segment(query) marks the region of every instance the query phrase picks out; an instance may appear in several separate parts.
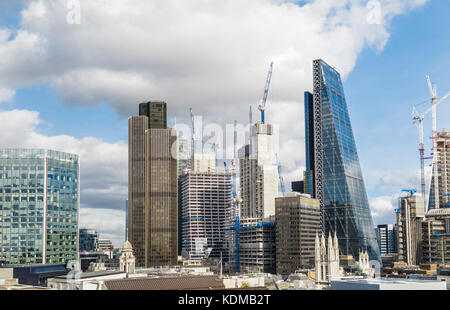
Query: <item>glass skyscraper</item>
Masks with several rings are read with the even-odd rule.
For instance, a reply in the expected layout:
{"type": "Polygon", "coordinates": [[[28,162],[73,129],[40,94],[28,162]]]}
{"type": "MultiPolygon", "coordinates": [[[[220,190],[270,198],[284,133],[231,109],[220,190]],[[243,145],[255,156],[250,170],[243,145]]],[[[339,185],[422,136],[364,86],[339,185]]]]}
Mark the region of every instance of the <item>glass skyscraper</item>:
{"type": "Polygon", "coordinates": [[[76,260],[78,252],[79,181],[79,160],[77,155],[42,149],[0,149],[0,265],[48,264],[65,263],[70,260],[76,260]]]}
{"type": "Polygon", "coordinates": [[[315,60],[313,64],[314,72],[314,93],[305,93],[306,145],[307,159],[306,178],[308,193],[321,201],[322,216],[322,227],[326,234],[337,232],[341,254],[359,257],[359,251],[368,251],[371,260],[377,260],[381,262],[380,254],[362,174],[341,78],[337,71],[322,60],[315,60]]]}

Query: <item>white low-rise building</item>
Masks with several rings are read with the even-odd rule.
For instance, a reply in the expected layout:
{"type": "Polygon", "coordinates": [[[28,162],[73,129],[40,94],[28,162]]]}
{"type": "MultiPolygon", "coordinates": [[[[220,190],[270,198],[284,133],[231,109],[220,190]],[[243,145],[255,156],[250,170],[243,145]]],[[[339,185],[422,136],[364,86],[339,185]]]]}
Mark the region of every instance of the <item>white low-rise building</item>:
{"type": "Polygon", "coordinates": [[[401,279],[370,279],[359,277],[349,277],[345,278],[337,279],[331,281],[330,289],[333,290],[447,290],[446,281],[436,280],[423,280],[401,279]]]}
{"type": "Polygon", "coordinates": [[[223,281],[226,289],[248,288],[252,288],[265,287],[265,278],[262,274],[261,276],[234,276],[227,278],[223,278],[223,281]]]}
{"type": "Polygon", "coordinates": [[[48,288],[59,290],[101,290],[104,281],[109,280],[125,279],[128,275],[124,272],[116,271],[98,271],[96,272],[91,272],[81,273],[73,279],[69,276],[56,277],[48,280],[47,284],[48,288]]]}

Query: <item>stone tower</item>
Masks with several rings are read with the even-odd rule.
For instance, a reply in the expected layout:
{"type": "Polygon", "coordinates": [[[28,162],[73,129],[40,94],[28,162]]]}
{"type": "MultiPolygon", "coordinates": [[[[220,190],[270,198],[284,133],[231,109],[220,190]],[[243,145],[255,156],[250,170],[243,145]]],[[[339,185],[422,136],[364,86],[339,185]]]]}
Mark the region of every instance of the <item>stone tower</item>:
{"type": "Polygon", "coordinates": [[[127,240],[124,245],[122,250],[122,254],[120,258],[120,270],[128,274],[133,274],[135,271],[135,260],[136,260],[133,254],[132,244],[128,241],[127,240]]]}

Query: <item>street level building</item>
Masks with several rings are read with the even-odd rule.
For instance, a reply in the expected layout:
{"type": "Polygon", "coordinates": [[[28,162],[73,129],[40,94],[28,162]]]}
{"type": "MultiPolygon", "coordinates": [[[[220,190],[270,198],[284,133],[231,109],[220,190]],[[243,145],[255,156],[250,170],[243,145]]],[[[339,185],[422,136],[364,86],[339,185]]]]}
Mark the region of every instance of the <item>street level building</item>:
{"type": "Polygon", "coordinates": [[[113,244],[111,240],[101,239],[99,239],[98,244],[98,251],[108,253],[112,258],[112,255],[114,248],[113,244]]]}
{"type": "Polygon", "coordinates": [[[55,277],[59,276],[64,277],[71,271],[68,269],[66,264],[41,264],[37,265],[32,265],[12,266],[8,267],[0,268],[0,276],[5,273],[13,274],[13,278],[17,280],[18,284],[24,285],[28,285],[38,287],[47,287],[48,281],[55,277]]]}
{"type": "Polygon", "coordinates": [[[361,277],[343,277],[343,278],[332,280],[330,290],[446,290],[446,282],[441,280],[426,280],[404,279],[369,279],[361,277]]]}
{"type": "Polygon", "coordinates": [[[299,194],[291,193],[286,197],[280,198],[276,198],[276,252],[277,274],[285,275],[289,275],[301,269],[314,268],[315,262],[315,237],[317,233],[321,232],[320,213],[320,202],[316,199],[303,196],[299,194]]]}
{"type": "Polygon", "coordinates": [[[99,250],[99,235],[97,231],[90,229],[80,229],[79,234],[79,251],[82,252],[95,252],[99,250]]]}
{"type": "Polygon", "coordinates": [[[397,252],[397,233],[395,225],[391,224],[385,224],[381,225],[378,225],[376,229],[377,237],[378,242],[381,254],[381,255],[396,254],[397,252]]]}
{"type": "Polygon", "coordinates": [[[79,183],[79,160],[77,155],[42,149],[0,149],[0,265],[64,264],[71,260],[76,260],[78,255],[79,183]]]}
{"type": "Polygon", "coordinates": [[[128,238],[132,245],[136,261],[136,267],[146,267],[172,265],[177,264],[178,246],[178,174],[177,157],[178,149],[176,131],[167,127],[167,105],[163,102],[149,102],[140,105],[140,116],[129,117],[129,179],[128,216],[129,226],[128,238]]]}

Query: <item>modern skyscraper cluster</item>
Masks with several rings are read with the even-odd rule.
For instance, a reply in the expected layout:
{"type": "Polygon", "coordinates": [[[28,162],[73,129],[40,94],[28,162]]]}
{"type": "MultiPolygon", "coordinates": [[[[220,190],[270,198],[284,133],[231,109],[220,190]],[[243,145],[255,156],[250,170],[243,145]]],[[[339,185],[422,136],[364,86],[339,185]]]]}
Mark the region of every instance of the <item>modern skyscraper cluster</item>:
{"type": "MultiPolygon", "coordinates": [[[[332,274],[338,274],[339,255],[352,255],[356,258],[367,251],[372,259],[380,260],[380,253],[369,207],[340,74],[322,60],[314,60],[314,91],[305,93],[306,170],[303,181],[294,183],[294,193],[286,194],[278,190],[281,179],[275,147],[276,140],[275,126],[262,120],[250,125],[250,133],[244,147],[234,151],[240,166],[235,168],[236,157],[231,168],[218,167],[217,155],[201,152],[203,139],[197,136],[198,128],[193,128],[192,151],[188,149],[189,141],[167,126],[167,103],[160,101],[143,102],[139,106],[139,114],[128,119],[129,130],[128,169],[128,198],[126,205],[125,257],[130,259],[132,267],[156,267],[177,265],[179,256],[189,260],[212,259],[229,266],[229,271],[277,273],[285,275],[317,265],[317,237],[334,236],[328,240],[333,255],[332,274]],[[237,174],[240,186],[237,194],[237,174]]],[[[0,150],[0,233],[0,256],[2,264],[63,263],[77,258],[78,249],[91,252],[103,247],[112,250],[112,242],[99,240],[96,231],[82,230],[78,239],[79,181],[79,163],[76,155],[46,150],[0,150]]],[[[398,224],[402,232],[409,225],[408,214],[402,214],[398,224]]],[[[391,239],[386,235],[387,246],[382,249],[390,252],[391,239]]],[[[447,183],[442,179],[441,183],[444,188],[447,183]]],[[[265,107],[259,107],[263,115],[265,107]]]]}
{"type": "MultiPolygon", "coordinates": [[[[170,130],[166,127],[167,108],[165,103],[153,102],[140,104],[140,116],[130,117],[129,170],[129,237],[135,252],[137,266],[153,266],[163,264],[174,264],[175,260],[167,258],[181,250],[185,258],[198,259],[220,256],[242,267],[242,271],[274,272],[278,263],[279,269],[285,271],[314,265],[314,235],[337,235],[340,254],[358,258],[359,253],[368,251],[371,259],[380,260],[380,252],[375,233],[340,75],[336,70],[320,59],[313,62],[314,92],[305,92],[306,171],[303,180],[295,189],[310,195],[280,198],[278,190],[279,178],[274,149],[274,126],[263,121],[251,124],[248,143],[238,151],[240,184],[239,219],[234,222],[231,215],[237,206],[232,200],[232,178],[230,174],[218,172],[215,155],[191,151],[190,164],[178,165],[177,175],[170,170],[177,164],[175,158],[170,165],[162,166],[161,158],[169,162],[170,144],[175,143],[175,133],[170,140],[170,130]],[[169,250],[176,238],[169,234],[163,238],[165,231],[175,232],[174,221],[178,221],[179,239],[177,250],[169,250]],[[177,197],[174,184],[180,175],[178,204],[168,197],[177,197]],[[163,230],[153,229],[152,225],[166,223],[163,230]],[[225,236],[232,236],[235,244],[224,241],[225,236]],[[159,259],[152,257],[152,253],[159,253],[159,259]],[[165,240],[164,244],[155,240],[165,240]]],[[[185,139],[182,147],[176,149],[185,151],[187,143],[185,139]]]]}

